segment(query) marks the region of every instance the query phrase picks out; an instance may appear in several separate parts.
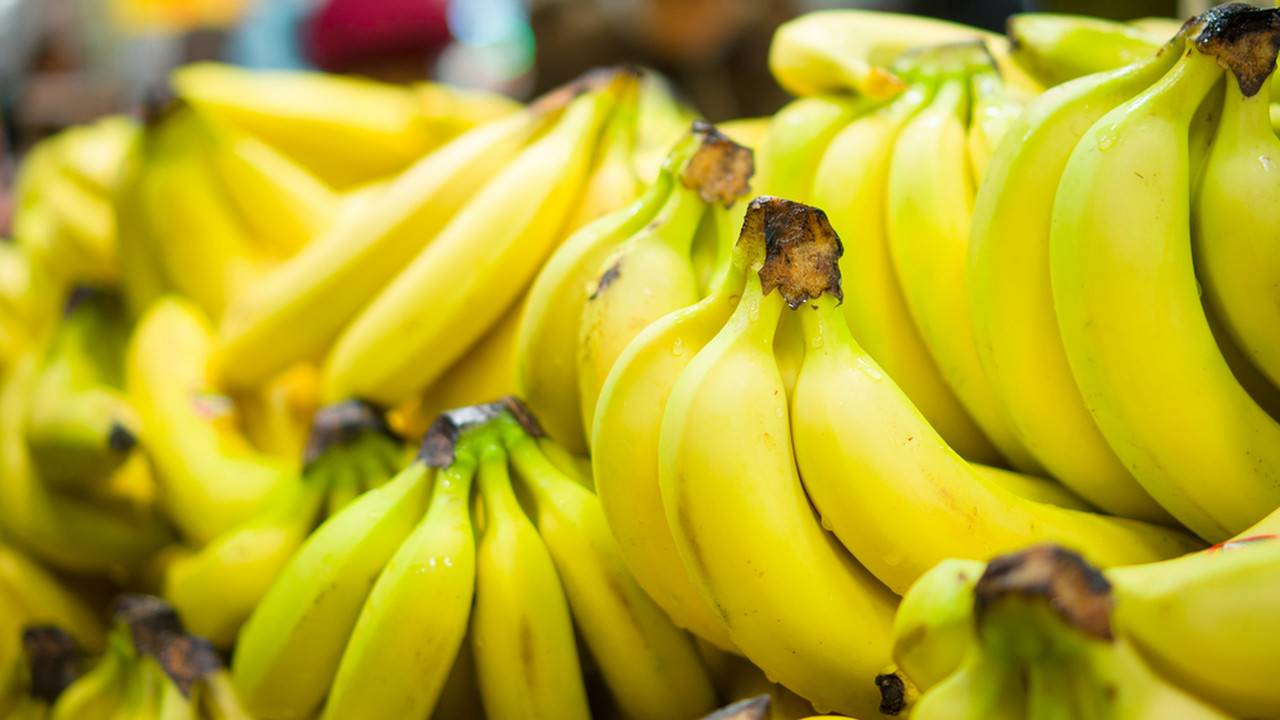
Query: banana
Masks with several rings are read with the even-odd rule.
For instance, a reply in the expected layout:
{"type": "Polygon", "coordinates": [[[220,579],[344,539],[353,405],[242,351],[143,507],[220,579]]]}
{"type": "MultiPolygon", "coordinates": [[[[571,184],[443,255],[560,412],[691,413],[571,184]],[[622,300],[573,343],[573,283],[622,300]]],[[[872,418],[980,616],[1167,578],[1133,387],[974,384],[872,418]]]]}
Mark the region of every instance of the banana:
{"type": "Polygon", "coordinates": [[[222,375],[232,386],[253,387],[299,360],[319,360],[341,330],[449,221],[458,209],[514,156],[523,143],[555,114],[554,107],[541,111],[532,109],[467,133],[419,160],[379,192],[273,271],[229,308],[220,326],[218,360],[222,375]]]}
{"type": "Polygon", "coordinates": [[[83,488],[97,486],[124,463],[137,443],[142,424],[123,391],[121,360],[128,333],[122,306],[116,296],[83,287],[72,293],[62,320],[54,330],[39,371],[26,430],[28,448],[34,466],[42,480],[63,488],[83,488]]]}
{"type": "Polygon", "coordinates": [[[969,77],[970,111],[970,123],[966,140],[970,170],[975,188],[980,187],[993,154],[1000,141],[1023,112],[1023,104],[1015,100],[994,65],[978,69],[969,77]]]}
{"type": "Polygon", "coordinates": [[[672,387],[691,360],[714,337],[731,315],[746,284],[747,258],[739,252],[730,257],[717,287],[700,303],[665,315],[640,332],[618,357],[603,384],[596,410],[590,455],[595,488],[625,563],[642,587],[679,625],[723,650],[736,650],[726,631],[702,600],[685,571],[665,513],[659,482],[659,430],[672,387]]]}
{"type": "Polygon", "coordinates": [[[124,115],[107,115],[88,125],[74,126],[64,131],[60,145],[62,160],[69,172],[91,189],[107,196],[112,194],[120,181],[126,154],[142,128],[134,118],[124,115]]]}
{"type": "Polygon", "coordinates": [[[170,79],[179,96],[205,114],[235,125],[264,140],[335,188],[341,190],[399,172],[443,142],[478,121],[482,121],[502,112],[496,104],[492,108],[474,107],[480,111],[474,121],[457,114],[434,118],[423,110],[423,99],[416,90],[359,78],[298,71],[251,71],[214,63],[197,63],[175,70],[170,79]]]}
{"type": "Polygon", "coordinates": [[[903,125],[926,105],[932,94],[932,84],[919,81],[889,104],[854,120],[831,141],[818,164],[813,187],[814,204],[825,209],[831,224],[847,242],[839,264],[845,290],[843,308],[848,324],[859,342],[906,393],[947,442],[965,458],[975,462],[998,463],[1001,457],[975,424],[941,374],[912,319],[888,248],[886,190],[891,149],[903,125]]]}
{"type": "Polygon", "coordinates": [[[340,196],[323,182],[263,141],[214,119],[207,119],[202,124],[206,133],[209,162],[235,204],[241,211],[249,231],[269,254],[282,258],[290,257],[332,224],[341,209],[340,196]]]}
{"type": "Polygon", "coordinates": [[[1273,585],[1280,559],[1280,542],[1266,536],[1253,539],[1243,538],[1214,549],[1156,564],[1111,569],[1104,573],[1116,589],[1112,621],[1118,633],[1130,641],[1142,659],[1167,680],[1237,717],[1269,717],[1280,714],[1280,693],[1267,677],[1278,658],[1273,585]],[[1196,648],[1192,656],[1185,648],[1196,648]]]}
{"type": "Polygon", "coordinates": [[[91,500],[73,495],[52,492],[34,470],[23,433],[24,418],[29,414],[38,359],[34,352],[28,352],[6,369],[0,385],[0,478],[0,530],[19,546],[57,567],[82,572],[109,574],[122,581],[142,568],[152,554],[171,540],[167,526],[151,513],[118,513],[91,500]]]}
{"type": "Polygon", "coordinates": [[[622,557],[597,498],[590,491],[561,472],[541,451],[537,442],[509,414],[495,420],[522,486],[535,498],[536,512],[534,519],[559,574],[576,625],[606,683],[625,716],[637,720],[673,720],[711,711],[715,706],[715,691],[692,639],[676,627],[632,577],[622,557]]]}
{"type": "Polygon", "coordinates": [[[1262,83],[1255,93],[1246,97],[1237,78],[1231,77],[1226,84],[1226,97],[1203,170],[1196,186],[1191,217],[1195,259],[1210,306],[1216,311],[1248,359],[1276,385],[1280,385],[1280,339],[1273,330],[1280,319],[1280,253],[1271,251],[1264,239],[1275,235],[1276,215],[1258,209],[1273,207],[1271,200],[1280,192],[1280,177],[1274,165],[1280,154],[1280,141],[1271,130],[1269,110],[1271,93],[1269,83],[1262,83]]]}
{"type": "MultiPolygon", "coordinates": [[[[966,297],[967,246],[974,184],[968,166],[965,138],[969,99],[963,78],[942,79],[933,101],[904,125],[895,142],[890,160],[886,195],[888,243],[908,309],[943,377],[987,438],[1014,468],[1033,474],[1044,473],[1014,435],[1011,424],[982,371],[972,336],[966,297]]],[[[957,50],[956,63],[965,62],[963,47],[957,50]]]]}
{"type": "Polygon", "coordinates": [[[564,718],[568,720],[591,719],[568,603],[550,551],[518,503],[508,472],[506,454],[495,437],[478,436],[478,482],[484,509],[484,527],[475,556],[475,605],[470,625],[479,686],[486,716],[492,720],[510,720],[514,718],[564,718]]]}
{"type": "Polygon", "coordinates": [[[668,158],[677,177],[677,186],[649,223],[614,249],[597,269],[597,278],[587,286],[579,329],[577,374],[583,426],[589,443],[594,415],[601,387],[616,359],[641,330],[668,313],[696,303],[701,297],[699,281],[690,254],[699,227],[708,213],[720,212],[713,205],[723,203],[727,208],[748,191],[748,182],[754,168],[751,151],[732,142],[707,123],[695,123],[691,132],[668,158]],[[680,164],[681,155],[688,153],[688,159],[680,164]]]}
{"type": "Polygon", "coordinates": [[[150,131],[146,161],[149,166],[139,200],[151,226],[154,251],[171,288],[195,301],[211,319],[219,319],[226,307],[267,272],[267,259],[249,231],[225,186],[215,174],[200,136],[199,118],[188,108],[177,107],[150,131]]]}
{"type": "Polygon", "coordinates": [[[1059,177],[1083,131],[1117,105],[1151,85],[1175,63],[1183,43],[1180,37],[1159,52],[1124,68],[1075,80],[1052,89],[1029,104],[998,147],[974,203],[969,252],[968,303],[975,342],[982,367],[1024,445],[1055,478],[1107,513],[1166,523],[1169,516],[1137,482],[1106,441],[1089,412],[1073,377],[1054,312],[1049,270],[1050,225],[1059,177]]]}
{"type": "Polygon", "coordinates": [[[211,384],[209,365],[214,339],[213,331],[198,308],[188,301],[171,297],[155,303],[140,320],[127,349],[125,361],[126,387],[144,424],[143,441],[156,472],[163,506],[188,541],[201,546],[258,512],[274,493],[297,484],[297,463],[257,452],[236,428],[227,426],[226,416],[234,411],[234,404],[211,384]]]}
{"type": "Polygon", "coordinates": [[[158,220],[148,213],[148,199],[156,194],[157,174],[155,168],[156,146],[155,133],[139,132],[135,136],[124,157],[120,180],[111,198],[117,209],[115,217],[122,291],[130,319],[136,320],[150,304],[170,290],[172,286],[160,257],[158,248],[161,236],[158,220]]]}
{"type": "Polygon", "coordinates": [[[1226,5],[1201,17],[1190,47],[1168,73],[1152,87],[1100,118],[1079,141],[1063,173],[1054,205],[1050,244],[1050,265],[1054,304],[1073,375],[1103,436],[1150,495],[1182,523],[1205,539],[1218,541],[1249,525],[1280,504],[1280,426],[1253,401],[1230,373],[1205,319],[1193,265],[1190,232],[1190,177],[1187,128],[1202,98],[1224,79],[1222,63],[1243,77],[1265,80],[1267,73],[1239,60],[1239,42],[1271,37],[1263,27],[1275,11],[1226,5]],[[1223,480],[1206,484],[1209,475],[1223,480]]]}
{"type": "Polygon", "coordinates": [[[566,223],[564,233],[568,235],[596,219],[627,207],[635,200],[642,188],[632,163],[637,138],[638,98],[642,82],[628,87],[619,93],[613,113],[602,133],[592,166],[586,179],[576,207],[566,223]]]}
{"type": "Polygon", "coordinates": [[[1157,52],[1170,36],[1126,23],[1082,15],[1034,12],[1014,14],[1008,18],[1006,25],[1012,56],[1034,78],[1048,88],[1091,74],[1113,70],[1139,61],[1157,52]]]}
{"type": "Polygon", "coordinates": [[[597,140],[618,95],[637,80],[626,71],[617,71],[600,81],[607,87],[591,90],[572,101],[555,127],[527,147],[464,205],[444,229],[344,330],[325,361],[321,397],[339,399],[355,396],[392,406],[432,383],[488,329],[531,280],[537,269],[562,238],[563,227],[581,189],[597,140]],[[421,313],[423,306],[436,308],[428,315],[421,313]]]}
{"type": "Polygon", "coordinates": [[[923,573],[943,558],[983,559],[1039,540],[1050,539],[1087,552],[1098,562],[1107,566],[1164,559],[1197,548],[1196,540],[1181,532],[1129,519],[1116,518],[1039,503],[1012,493],[951,450],[898,388],[854,340],[836,303],[839,296],[826,295],[808,302],[800,311],[806,343],[806,358],[791,402],[792,435],[803,485],[826,524],[867,568],[896,592],[902,593],[923,573]],[[938,543],[927,541],[937,531],[938,543]]]}
{"type": "Polygon", "coordinates": [[[565,240],[544,264],[531,286],[520,317],[516,353],[517,389],[548,434],[573,452],[584,452],[586,443],[578,383],[578,343],[587,287],[612,249],[649,223],[672,191],[672,168],[666,168],[644,194],[627,207],[604,216],[584,226],[565,240]]]}
{"type": "Polygon", "coordinates": [[[309,718],[319,709],[332,683],[350,635],[377,578],[423,516],[433,475],[423,459],[416,459],[388,483],[359,497],[325,522],[306,541],[272,583],[240,631],[230,673],[246,708],[255,716],[267,718],[309,718]]]}
{"type": "Polygon", "coordinates": [[[902,597],[893,625],[893,661],[914,685],[925,692],[944,681],[963,664],[972,644],[973,609],[972,592],[987,565],[981,561],[952,558],[941,561],[917,580],[902,597]]]}
{"type": "MultiPolygon", "coordinates": [[[[687,573],[736,646],[770,676],[812,702],[819,711],[872,713],[880,700],[871,679],[889,660],[889,631],[896,598],[821,528],[801,485],[792,454],[785,388],[772,355],[773,334],[785,304],[818,294],[785,272],[791,267],[790,244],[816,221],[811,208],[764,196],[752,201],[739,243],[751,263],[743,296],[724,328],[693,358],[674,385],[663,416],[659,450],[661,492],[667,519],[687,573]]],[[[795,269],[808,264],[810,258],[797,255],[795,269]]]]}
{"type": "Polygon", "coordinates": [[[906,90],[906,83],[888,68],[907,49],[982,39],[1007,60],[1001,62],[1001,71],[1031,90],[1038,89],[1018,67],[1007,61],[1008,43],[998,35],[962,24],[903,14],[862,10],[830,10],[807,13],[779,26],[770,45],[769,66],[774,77],[785,90],[800,97],[851,91],[877,99],[886,99],[906,90]]]}
{"type": "Polygon", "coordinates": [[[632,169],[642,185],[649,186],[657,182],[665,158],[694,121],[700,119],[700,114],[692,107],[680,102],[674,93],[670,80],[653,69],[644,68],[637,101],[636,136],[632,157],[632,169]]]}
{"type": "Polygon", "coordinates": [[[430,714],[440,696],[466,632],[476,590],[477,564],[475,541],[470,514],[472,478],[476,473],[477,457],[465,434],[454,449],[452,461],[437,474],[433,494],[424,516],[391,557],[370,590],[346,644],[321,717],[327,720],[372,717],[425,718],[430,714]]]}
{"type": "Polygon", "coordinates": [[[789,103],[773,115],[760,146],[758,193],[765,193],[802,202],[808,199],[811,193],[818,159],[838,132],[874,104],[864,98],[839,95],[821,95],[800,98],[789,103]]]}

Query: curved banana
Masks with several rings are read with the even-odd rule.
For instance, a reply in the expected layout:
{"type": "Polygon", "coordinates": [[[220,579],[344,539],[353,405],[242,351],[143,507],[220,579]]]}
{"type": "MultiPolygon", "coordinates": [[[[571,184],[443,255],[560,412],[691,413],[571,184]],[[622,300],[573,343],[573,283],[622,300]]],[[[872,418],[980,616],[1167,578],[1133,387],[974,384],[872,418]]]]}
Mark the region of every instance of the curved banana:
{"type": "Polygon", "coordinates": [[[1051,475],[1107,513],[1166,523],[1170,516],[1145,492],[1107,443],[1085,405],[1069,365],[1054,310],[1049,268],[1050,226],[1059,177],[1083,131],[1105,113],[1152,84],[1176,62],[1182,43],[1180,38],[1161,51],[1122,69],[1082,78],[1054,88],[1030,103],[997,149],[974,203],[969,252],[968,307],[980,362],[1022,442],[1051,475]]]}
{"type": "Polygon", "coordinates": [[[923,693],[944,681],[963,664],[972,644],[973,605],[972,598],[973,588],[985,570],[986,562],[953,558],[941,561],[921,576],[904,594],[893,621],[893,661],[923,693]]]}
{"type": "Polygon", "coordinates": [[[1270,670],[1280,658],[1280,638],[1274,618],[1277,611],[1275,580],[1280,563],[1280,540],[1265,537],[1238,540],[1214,549],[1165,562],[1142,566],[1115,568],[1104,573],[1115,587],[1115,605],[1112,618],[1118,633],[1132,643],[1144,660],[1169,681],[1237,717],[1271,717],[1280,713],[1280,691],[1269,679],[1270,670]]]}
{"type": "Polygon", "coordinates": [[[890,70],[890,65],[908,49],[982,39],[991,46],[1001,61],[1001,71],[1033,91],[1039,89],[1018,67],[1008,61],[1008,43],[998,35],[967,25],[904,14],[863,10],[828,10],[808,13],[780,25],[775,32],[769,51],[769,69],[782,87],[794,95],[804,96],[851,91],[877,99],[885,99],[905,90],[907,84],[890,70]]]}
{"type": "Polygon", "coordinates": [[[802,488],[792,453],[785,387],[772,354],[773,336],[785,304],[818,293],[787,272],[809,266],[810,257],[790,254],[791,242],[817,220],[811,208],[766,196],[752,201],[739,243],[752,261],[742,298],[724,328],[690,361],[673,388],[663,416],[659,451],[661,492],[668,522],[689,577],[739,649],[770,676],[812,702],[818,710],[870,714],[880,702],[872,679],[889,661],[889,630],[897,598],[859,564],[823,529],[802,488]]]}
{"type": "Polygon", "coordinates": [[[130,456],[141,432],[141,422],[124,393],[121,360],[129,333],[120,300],[112,294],[81,288],[74,292],[62,319],[54,329],[37,377],[26,431],[27,443],[33,464],[42,480],[63,488],[88,488],[101,484],[130,456]]]}
{"type": "Polygon", "coordinates": [[[943,79],[932,102],[907,122],[897,137],[890,161],[886,200],[888,209],[887,228],[888,244],[909,311],[943,377],[986,436],[1014,468],[1033,474],[1044,474],[1039,465],[1015,437],[1009,418],[991,389],[979,362],[967,308],[967,251],[974,182],[968,166],[965,137],[969,103],[966,82],[961,78],[943,79]]]}
{"type": "Polygon", "coordinates": [[[625,208],[635,200],[642,188],[633,166],[632,160],[637,138],[638,120],[638,101],[642,82],[620,91],[613,113],[603,130],[577,204],[565,225],[564,235],[568,236],[597,218],[625,208]]]}
{"type": "Polygon", "coordinates": [[[886,106],[854,120],[831,141],[818,164],[813,187],[814,204],[824,209],[833,227],[841,234],[846,251],[839,262],[845,290],[843,309],[854,336],[910,397],[941,435],[965,458],[975,462],[998,463],[1001,457],[975,424],[941,374],[912,319],[888,248],[886,190],[890,153],[901,127],[927,103],[932,94],[931,83],[918,82],[886,106]]]}
{"type": "Polygon", "coordinates": [[[1038,503],[1010,492],[958,456],[928,424],[915,407],[852,338],[833,297],[824,295],[801,308],[806,340],[806,359],[792,399],[792,428],[797,462],[806,489],[827,525],[868,569],[897,592],[903,592],[925,571],[944,558],[988,559],[994,554],[1050,539],[1087,553],[1097,562],[1107,566],[1164,559],[1198,548],[1198,542],[1183,533],[1133,520],[1104,516],[1038,503]]]}
{"type": "Polygon", "coordinates": [[[863,98],[832,94],[798,98],[790,102],[773,115],[759,147],[759,177],[754,191],[795,200],[800,202],[807,200],[811,194],[817,162],[836,134],[853,120],[875,104],[863,98]]]}
{"type": "Polygon", "coordinates": [[[1006,28],[1013,58],[1033,77],[1048,89],[1082,76],[1113,70],[1144,59],[1156,53],[1169,37],[1131,24],[1083,15],[1032,12],[1014,14],[1007,19],[1006,28]]]}
{"type": "Polygon", "coordinates": [[[347,641],[321,717],[327,720],[374,717],[426,718],[435,706],[466,633],[476,591],[477,569],[475,538],[470,515],[472,478],[476,473],[477,459],[465,435],[456,448],[450,465],[437,473],[433,493],[425,514],[395,552],[372,586],[347,641]]]}
{"type": "MultiPolygon", "coordinates": [[[[432,117],[439,112],[423,105],[425,98],[415,89],[360,78],[314,72],[249,70],[215,63],[196,63],[175,70],[170,79],[178,94],[202,113],[222,119],[263,139],[338,190],[342,190],[399,172],[443,142],[478,122],[511,110],[491,102],[487,108],[465,103],[441,117],[432,117]],[[482,111],[474,116],[468,105],[482,111]]],[[[437,84],[434,95],[445,94],[437,84]]]]}
{"type": "Polygon", "coordinates": [[[701,599],[685,571],[665,514],[659,483],[659,434],[670,391],[689,362],[717,333],[731,315],[745,286],[746,260],[736,253],[726,267],[718,287],[699,303],[663,316],[637,335],[617,359],[603,385],[597,407],[590,455],[595,488],[624,561],[641,586],[679,625],[724,650],[735,650],[727,632],[701,599]]]}
{"type": "Polygon", "coordinates": [[[318,360],[341,331],[421,249],[435,238],[464,202],[508,162],[532,133],[548,121],[547,113],[528,111],[467,133],[415,163],[360,209],[340,221],[259,282],[228,309],[220,328],[218,357],[222,375],[230,385],[252,387],[299,360],[318,360]]]}
{"type": "Polygon", "coordinates": [[[109,574],[122,580],[141,569],[156,551],[172,540],[166,524],[149,513],[118,513],[92,500],[73,495],[52,492],[34,471],[23,433],[24,418],[29,415],[38,357],[30,351],[6,369],[0,387],[0,478],[0,528],[7,538],[44,560],[60,568],[83,572],[109,574]]]}
{"type": "Polygon", "coordinates": [[[297,462],[269,456],[254,449],[237,429],[227,426],[226,416],[235,410],[231,400],[217,391],[210,380],[209,361],[215,335],[202,314],[191,302],[172,297],[156,302],[139,321],[125,357],[127,389],[144,424],[143,441],[156,472],[164,508],[188,540],[201,546],[261,510],[272,494],[297,483],[297,462]]]}
{"type": "Polygon", "coordinates": [[[706,669],[691,638],[675,626],[661,608],[653,602],[628,571],[596,496],[556,468],[513,418],[506,416],[497,419],[513,467],[535,500],[537,511],[534,520],[555,564],[576,625],[615,700],[627,717],[637,720],[676,720],[710,712],[715,706],[715,692],[706,669]]]}
{"type": "Polygon", "coordinates": [[[227,190],[231,199],[243,214],[248,229],[268,253],[283,259],[293,255],[333,223],[342,208],[339,195],[323,182],[263,141],[212,118],[205,118],[202,124],[206,133],[209,162],[227,190]]]}
{"type": "Polygon", "coordinates": [[[434,240],[358,315],[336,340],[324,366],[323,397],[338,399],[355,396],[392,406],[432,383],[495,321],[533,277],[537,269],[562,238],[562,230],[581,188],[597,139],[619,92],[636,82],[634,75],[617,71],[605,88],[590,91],[572,101],[554,127],[526,148],[463,206],[434,240]],[[434,307],[430,314],[422,314],[422,307],[434,307]]]}
{"type": "Polygon", "coordinates": [[[1280,173],[1274,164],[1280,160],[1280,141],[1272,131],[1269,112],[1271,94],[1269,83],[1263,83],[1252,96],[1245,96],[1236,77],[1227,81],[1226,97],[1203,170],[1196,186],[1191,216],[1193,248],[1207,298],[1248,358],[1276,385],[1280,385],[1280,338],[1274,330],[1280,322],[1280,255],[1267,240],[1277,235],[1278,215],[1259,209],[1276,207],[1274,201],[1280,193],[1280,173]]]}
{"type": "Polygon", "coordinates": [[[513,490],[507,468],[508,457],[496,438],[477,438],[479,459],[478,482],[484,508],[484,528],[476,552],[475,605],[470,626],[479,685],[486,716],[492,720],[512,720],[516,718],[564,718],[568,720],[590,720],[590,715],[569,606],[550,551],[520,505],[513,490]]]}
{"type": "Polygon", "coordinates": [[[319,709],[329,691],[349,637],[377,577],[422,518],[431,484],[431,473],[424,460],[418,458],[384,486],[367,492],[326,521],[311,535],[276,578],[241,629],[231,667],[231,676],[246,708],[256,716],[276,718],[309,718],[319,709]]]}
{"type": "Polygon", "coordinates": [[[579,330],[577,374],[583,424],[589,441],[600,389],[617,358],[636,335],[655,320],[668,313],[696,303],[701,297],[701,287],[692,256],[699,229],[705,223],[711,227],[712,240],[719,242],[715,203],[730,206],[748,190],[748,181],[754,169],[751,150],[738,146],[707,123],[695,123],[691,132],[667,159],[678,185],[647,225],[620,244],[597,269],[598,276],[587,286],[579,330]]]}
{"type": "Polygon", "coordinates": [[[584,226],[565,240],[544,264],[531,286],[521,314],[517,351],[518,391],[550,436],[574,452],[585,452],[586,442],[578,379],[579,336],[588,285],[595,280],[604,261],[616,246],[648,224],[672,192],[674,168],[665,165],[645,194],[626,207],[604,216],[584,226]]]}
{"type": "Polygon", "coordinates": [[[1265,27],[1251,29],[1252,13],[1274,13],[1226,4],[1202,17],[1193,45],[1158,83],[1099,119],[1079,141],[1063,173],[1054,206],[1050,243],[1050,265],[1054,304],[1071,368],[1086,403],[1108,443],[1147,491],[1178,520],[1204,538],[1218,541],[1254,522],[1280,504],[1280,428],[1240,386],[1223,359],[1205,319],[1192,259],[1187,128],[1200,102],[1223,78],[1222,62],[1256,78],[1255,67],[1239,62],[1237,42],[1272,38],[1265,27]],[[1222,32],[1238,27],[1225,41],[1222,32]]]}
{"type": "Polygon", "coordinates": [[[199,120],[189,108],[179,107],[148,132],[147,169],[140,200],[153,234],[151,247],[171,287],[195,301],[211,319],[219,319],[227,307],[267,272],[269,258],[258,245],[226,188],[210,163],[199,120]]]}

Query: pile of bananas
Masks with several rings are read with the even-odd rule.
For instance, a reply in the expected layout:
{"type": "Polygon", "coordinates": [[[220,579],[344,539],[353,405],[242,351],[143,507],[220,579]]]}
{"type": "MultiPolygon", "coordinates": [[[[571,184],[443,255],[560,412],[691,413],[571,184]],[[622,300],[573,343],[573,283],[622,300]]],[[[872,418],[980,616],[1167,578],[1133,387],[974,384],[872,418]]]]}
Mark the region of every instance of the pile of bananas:
{"type": "Polygon", "coordinates": [[[777,81],[798,97],[772,117],[706,124],[646,69],[600,68],[527,104],[432,84],[407,87],[308,73],[257,73],[209,63],[180,68],[137,120],[114,116],[37,143],[19,168],[12,241],[0,242],[0,718],[609,718],[668,720],[905,715],[922,718],[1280,717],[1280,604],[1267,582],[1280,571],[1280,260],[1269,240],[1280,234],[1280,143],[1271,120],[1280,11],[1230,3],[1185,22],[1157,18],[1126,24],[1070,15],[1015,15],[1007,38],[953,23],[862,11],[813,12],[779,27],[768,59],[777,81]]]}

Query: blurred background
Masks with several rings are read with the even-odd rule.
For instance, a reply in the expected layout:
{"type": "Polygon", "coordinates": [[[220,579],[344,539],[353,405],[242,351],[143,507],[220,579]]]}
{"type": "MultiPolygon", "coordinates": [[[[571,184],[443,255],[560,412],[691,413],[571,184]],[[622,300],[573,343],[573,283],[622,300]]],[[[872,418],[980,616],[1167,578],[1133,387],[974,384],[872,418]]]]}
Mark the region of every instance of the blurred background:
{"type": "MultiPolygon", "coordinates": [[[[1198,13],[1201,4],[1184,0],[117,0],[0,0],[0,121],[7,162],[39,138],[66,126],[134,107],[165,78],[171,67],[189,61],[215,59],[260,68],[311,68],[398,81],[428,79],[499,90],[522,100],[569,80],[591,66],[626,61],[652,66],[669,76],[682,96],[711,120],[771,114],[787,100],[767,71],[767,47],[775,26],[804,11],[837,7],[855,7],[938,16],[999,30],[1008,14],[1024,11],[1082,12],[1119,19],[1198,13]]],[[[0,183],[11,176],[0,169],[0,183]]]]}

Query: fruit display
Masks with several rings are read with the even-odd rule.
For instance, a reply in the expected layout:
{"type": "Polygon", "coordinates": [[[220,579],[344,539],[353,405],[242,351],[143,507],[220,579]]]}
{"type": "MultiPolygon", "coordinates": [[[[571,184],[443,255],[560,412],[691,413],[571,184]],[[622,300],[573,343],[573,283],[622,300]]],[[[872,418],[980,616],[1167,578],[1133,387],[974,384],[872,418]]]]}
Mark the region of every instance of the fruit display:
{"type": "Polygon", "coordinates": [[[860,10],[814,11],[779,26],[767,61],[793,99],[771,116],[707,123],[652,69],[597,68],[526,103],[430,83],[400,85],[308,72],[260,72],[207,62],[180,67],[133,118],[113,116],[38,141],[17,167],[11,240],[0,240],[0,720],[80,718],[809,720],[821,718],[1280,718],[1280,603],[1269,584],[1280,568],[1280,253],[1278,104],[1273,104],[1280,10],[1229,2],[1185,21],[1026,13],[1010,17],[1007,37],[940,20],[860,10]]]}

